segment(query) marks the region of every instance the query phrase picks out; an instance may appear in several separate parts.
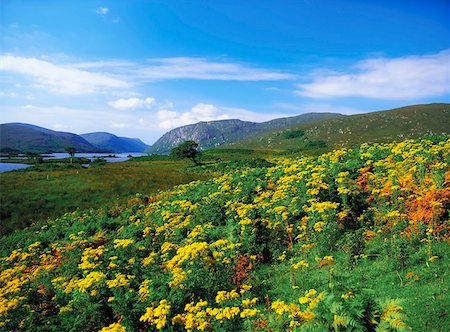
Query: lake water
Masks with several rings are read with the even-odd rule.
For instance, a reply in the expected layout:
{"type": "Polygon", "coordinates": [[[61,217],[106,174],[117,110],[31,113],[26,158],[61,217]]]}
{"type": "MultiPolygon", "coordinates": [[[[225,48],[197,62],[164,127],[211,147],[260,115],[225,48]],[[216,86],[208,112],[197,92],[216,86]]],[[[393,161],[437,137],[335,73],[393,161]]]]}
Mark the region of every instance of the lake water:
{"type": "MultiPolygon", "coordinates": [[[[133,157],[145,156],[147,154],[141,153],[121,153],[111,154],[117,157],[111,157],[107,154],[83,153],[76,153],[74,157],[84,157],[92,160],[92,161],[96,158],[102,158],[109,162],[119,162],[128,160],[130,155],[133,157]]],[[[33,165],[14,163],[0,163],[0,173],[24,168],[28,167],[33,165]]],[[[53,159],[68,158],[71,156],[67,153],[53,153],[51,154],[47,154],[43,159],[53,159]]]]}
{"type": "MultiPolygon", "coordinates": [[[[77,153],[76,152],[75,157],[82,157],[87,158],[93,160],[96,158],[102,158],[106,160],[108,162],[119,162],[128,160],[130,155],[133,157],[147,156],[143,153],[118,153],[110,154],[116,156],[114,157],[109,157],[109,154],[95,153],[77,153]]],[[[52,153],[45,156],[52,156],[50,157],[44,157],[44,159],[53,159],[68,158],[71,156],[67,153],[52,153]]]]}
{"type": "Polygon", "coordinates": [[[14,170],[21,169],[31,166],[31,165],[15,163],[0,163],[0,173],[14,170]]]}

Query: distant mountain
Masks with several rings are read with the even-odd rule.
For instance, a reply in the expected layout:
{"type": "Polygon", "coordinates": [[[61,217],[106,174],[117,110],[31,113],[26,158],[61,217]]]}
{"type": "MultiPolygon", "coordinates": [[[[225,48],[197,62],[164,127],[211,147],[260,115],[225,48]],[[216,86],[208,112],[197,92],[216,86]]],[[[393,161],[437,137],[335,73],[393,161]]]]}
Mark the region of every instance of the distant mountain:
{"type": "Polygon", "coordinates": [[[346,147],[358,145],[364,143],[399,141],[404,139],[421,137],[425,135],[442,134],[450,134],[450,104],[442,103],[413,105],[395,109],[347,116],[308,123],[265,132],[243,140],[231,143],[228,147],[243,148],[287,150],[291,149],[300,150],[309,146],[346,147]],[[302,133],[300,136],[295,133],[302,133]]]}
{"type": "Polygon", "coordinates": [[[344,116],[336,113],[308,113],[297,116],[275,119],[267,122],[259,123],[243,121],[236,119],[201,122],[176,128],[166,133],[152,145],[148,152],[162,154],[170,152],[170,149],[184,141],[189,140],[196,141],[201,149],[211,148],[220,146],[247,138],[266,131],[270,131],[288,126],[296,125],[324,119],[337,118],[344,116]]]}
{"type": "Polygon", "coordinates": [[[119,137],[109,133],[103,132],[96,132],[79,135],[91,144],[100,149],[109,151],[117,153],[130,152],[143,152],[151,146],[144,143],[139,139],[135,138],[119,137]]]}
{"type": "Polygon", "coordinates": [[[92,145],[83,138],[78,135],[71,133],[55,131],[25,123],[8,123],[4,124],[0,124],[0,151],[9,151],[32,152],[42,153],[59,152],[64,152],[64,148],[70,146],[75,148],[77,152],[101,152],[100,150],[92,145]]]}

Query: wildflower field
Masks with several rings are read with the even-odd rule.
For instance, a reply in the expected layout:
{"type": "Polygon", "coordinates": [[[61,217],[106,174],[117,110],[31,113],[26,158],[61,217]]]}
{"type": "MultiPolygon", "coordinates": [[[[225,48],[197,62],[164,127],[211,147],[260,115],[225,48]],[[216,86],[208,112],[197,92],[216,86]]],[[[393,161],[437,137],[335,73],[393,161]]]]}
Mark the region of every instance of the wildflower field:
{"type": "Polygon", "coordinates": [[[26,169],[0,173],[0,218],[1,222],[0,237],[35,223],[41,223],[77,209],[82,210],[93,208],[99,208],[104,205],[124,205],[130,196],[143,191],[150,193],[171,188],[176,185],[202,179],[208,178],[207,174],[194,172],[186,167],[190,163],[186,161],[168,161],[163,159],[149,162],[130,161],[115,163],[109,163],[96,167],[82,167],[79,163],[75,166],[62,163],[59,169],[57,163],[40,164],[26,169]]]}
{"type": "Polygon", "coordinates": [[[128,202],[128,206],[69,213],[44,225],[36,226],[3,237],[0,242],[0,330],[7,331],[385,331],[443,331],[450,325],[448,280],[450,227],[450,138],[435,138],[388,144],[363,144],[360,148],[336,150],[319,156],[271,160],[272,164],[231,169],[210,180],[192,182],[152,195],[138,194],[128,202]]]}

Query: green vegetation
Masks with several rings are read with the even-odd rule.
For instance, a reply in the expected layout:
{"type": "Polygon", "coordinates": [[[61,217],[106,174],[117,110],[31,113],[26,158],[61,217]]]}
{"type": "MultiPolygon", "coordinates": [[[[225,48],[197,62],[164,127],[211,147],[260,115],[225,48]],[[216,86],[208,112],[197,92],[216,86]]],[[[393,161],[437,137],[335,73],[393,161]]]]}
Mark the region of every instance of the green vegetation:
{"type": "Polygon", "coordinates": [[[305,141],[325,141],[328,148],[353,147],[364,143],[401,141],[407,139],[423,137],[425,135],[435,135],[450,134],[450,104],[432,104],[408,106],[392,110],[353,115],[303,124],[280,130],[280,129],[253,136],[248,139],[229,144],[228,147],[257,149],[294,150],[304,151],[309,149],[305,146],[305,141]],[[305,135],[286,139],[293,132],[304,132],[305,135]]]}
{"type": "Polygon", "coordinates": [[[173,129],[165,134],[147,150],[151,153],[169,153],[171,149],[179,143],[181,137],[185,140],[191,140],[195,139],[201,149],[209,149],[255,136],[259,133],[268,132],[291,126],[327,119],[343,117],[341,114],[333,113],[307,113],[296,116],[276,119],[270,121],[259,123],[243,121],[236,119],[212,121],[202,122],[173,129]]]}
{"type": "MultiPolygon", "coordinates": [[[[0,330],[109,331],[196,331],[444,331],[450,325],[448,280],[450,225],[450,139],[436,137],[432,140],[405,141],[400,143],[364,145],[355,149],[340,149],[316,157],[284,158],[257,161],[233,160],[242,163],[239,167],[227,170],[212,179],[185,184],[164,192],[134,195],[125,206],[113,206],[69,213],[57,219],[0,238],[0,330]]],[[[134,167],[136,161],[111,167],[134,167]]],[[[178,168],[182,165],[172,162],[160,161],[178,168]]],[[[151,168],[159,162],[143,163],[151,168]]]]}
{"type": "Polygon", "coordinates": [[[0,124],[0,139],[1,143],[0,151],[1,153],[20,152],[33,152],[37,153],[58,152],[64,152],[64,148],[68,146],[74,147],[79,152],[95,152],[100,150],[89,143],[80,136],[75,134],[55,131],[25,123],[7,123],[5,124],[0,124]]]}
{"type": "Polygon", "coordinates": [[[306,134],[305,133],[303,130],[287,130],[281,134],[282,137],[286,139],[290,139],[302,137],[306,134]]]}
{"type": "Polygon", "coordinates": [[[66,163],[52,162],[36,165],[27,169],[4,173],[0,173],[0,192],[1,218],[0,236],[12,231],[17,230],[36,222],[42,222],[49,218],[54,218],[66,212],[97,207],[104,205],[124,204],[129,197],[137,192],[148,194],[171,187],[178,184],[203,179],[207,176],[187,169],[188,163],[181,161],[168,161],[108,163],[103,166],[86,168],[82,167],[79,158],[74,158],[73,164],[68,163],[70,158],[67,158],[66,163]]]}
{"type": "Polygon", "coordinates": [[[84,139],[97,148],[104,151],[112,151],[118,153],[141,152],[150,147],[141,141],[142,140],[137,139],[122,137],[118,137],[112,134],[104,132],[96,132],[79,135],[84,139]]]}
{"type": "Polygon", "coordinates": [[[70,156],[70,163],[73,163],[73,158],[76,152],[76,148],[72,146],[68,146],[64,148],[65,152],[67,152],[70,156]]]}
{"type": "Polygon", "coordinates": [[[179,144],[179,145],[171,149],[171,156],[174,156],[175,158],[182,159],[190,159],[197,167],[199,164],[197,160],[197,159],[200,153],[198,149],[198,143],[190,140],[179,144]]]}

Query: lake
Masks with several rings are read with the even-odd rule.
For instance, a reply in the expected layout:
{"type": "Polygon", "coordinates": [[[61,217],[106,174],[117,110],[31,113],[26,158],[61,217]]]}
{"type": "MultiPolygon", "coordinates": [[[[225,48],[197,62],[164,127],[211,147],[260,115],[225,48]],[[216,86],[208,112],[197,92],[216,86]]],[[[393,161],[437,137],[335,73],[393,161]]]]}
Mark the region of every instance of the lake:
{"type": "Polygon", "coordinates": [[[0,163],[0,173],[14,170],[21,169],[31,166],[33,165],[14,163],[0,163]]]}
{"type": "MultiPolygon", "coordinates": [[[[117,157],[109,157],[109,154],[81,153],[76,153],[74,157],[84,157],[90,159],[92,161],[96,158],[102,158],[109,162],[119,162],[128,160],[130,155],[133,157],[146,156],[146,154],[142,153],[120,153],[110,154],[117,157]]],[[[26,164],[14,163],[0,163],[0,173],[14,170],[21,169],[28,167],[33,165],[26,164]]],[[[67,153],[53,153],[51,154],[46,154],[44,159],[53,159],[68,158],[71,156],[67,153]]]]}
{"type": "MultiPolygon", "coordinates": [[[[106,153],[77,153],[73,156],[78,157],[82,157],[87,158],[93,160],[96,158],[102,158],[106,160],[108,162],[119,162],[128,160],[130,155],[134,157],[146,156],[148,154],[142,153],[114,153],[110,154],[106,153]],[[109,155],[112,155],[116,157],[109,157],[109,155]]],[[[45,159],[54,159],[68,158],[71,156],[67,153],[54,153],[50,154],[46,154],[44,158],[45,159]]]]}

